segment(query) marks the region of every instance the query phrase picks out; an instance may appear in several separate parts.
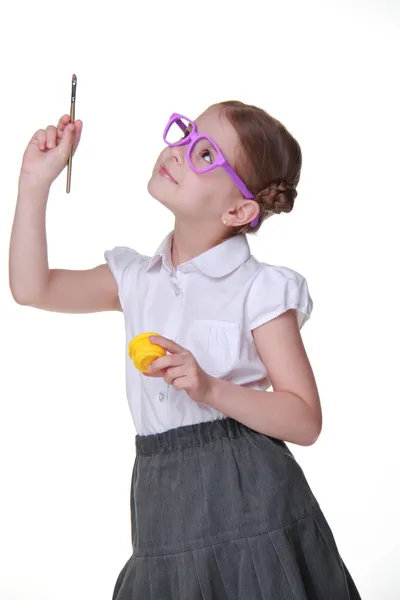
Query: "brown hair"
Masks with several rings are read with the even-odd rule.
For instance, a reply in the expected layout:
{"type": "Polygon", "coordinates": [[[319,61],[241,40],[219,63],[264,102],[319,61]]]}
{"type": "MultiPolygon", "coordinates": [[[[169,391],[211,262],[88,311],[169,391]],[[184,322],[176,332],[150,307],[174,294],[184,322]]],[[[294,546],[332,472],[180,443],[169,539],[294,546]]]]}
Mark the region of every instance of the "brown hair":
{"type": "Polygon", "coordinates": [[[235,234],[257,232],[265,218],[272,212],[276,214],[292,211],[297,192],[296,187],[299,181],[302,162],[302,154],[299,144],[283,125],[265,111],[258,107],[237,101],[224,101],[213,106],[220,108],[237,132],[241,143],[242,152],[241,160],[233,166],[248,188],[255,196],[254,200],[258,202],[260,209],[260,218],[256,227],[250,227],[250,223],[236,229],[235,234]]]}

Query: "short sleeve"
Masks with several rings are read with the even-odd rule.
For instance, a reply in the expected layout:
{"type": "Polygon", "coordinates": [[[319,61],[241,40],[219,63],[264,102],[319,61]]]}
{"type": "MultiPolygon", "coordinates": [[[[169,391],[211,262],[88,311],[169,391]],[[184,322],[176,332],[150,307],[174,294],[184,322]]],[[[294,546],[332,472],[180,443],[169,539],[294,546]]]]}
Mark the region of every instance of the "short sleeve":
{"type": "Polygon", "coordinates": [[[113,275],[117,285],[119,298],[122,309],[125,310],[126,302],[129,295],[132,281],[135,277],[135,275],[141,255],[136,251],[127,247],[114,247],[113,249],[105,251],[104,257],[113,275]]]}
{"type": "Polygon", "coordinates": [[[313,302],[310,296],[307,281],[302,275],[288,268],[264,264],[251,285],[247,299],[247,317],[248,327],[252,330],[291,309],[296,309],[299,328],[300,330],[310,317],[313,307],[313,302]]]}

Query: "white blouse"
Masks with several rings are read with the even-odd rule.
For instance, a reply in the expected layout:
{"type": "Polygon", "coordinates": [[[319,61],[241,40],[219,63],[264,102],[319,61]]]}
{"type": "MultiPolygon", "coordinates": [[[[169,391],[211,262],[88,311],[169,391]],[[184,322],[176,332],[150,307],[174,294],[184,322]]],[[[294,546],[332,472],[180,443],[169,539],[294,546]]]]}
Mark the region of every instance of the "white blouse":
{"type": "Polygon", "coordinates": [[[192,352],[202,369],[212,376],[228,380],[236,384],[262,390],[267,389],[271,384],[252,337],[252,330],[290,309],[297,309],[299,328],[309,319],[313,306],[306,280],[293,270],[260,262],[251,255],[246,235],[238,235],[175,268],[171,262],[171,243],[174,232],[170,232],[153,257],[145,256],[130,248],[120,246],[105,252],[105,258],[117,283],[119,296],[124,316],[126,335],[126,386],[128,402],[136,430],[139,435],[160,433],[170,429],[226,417],[222,413],[204,404],[194,402],[184,390],[177,390],[160,378],[147,377],[137,370],[128,356],[127,347],[132,338],[144,332],[151,331],[171,339],[192,352]]]}

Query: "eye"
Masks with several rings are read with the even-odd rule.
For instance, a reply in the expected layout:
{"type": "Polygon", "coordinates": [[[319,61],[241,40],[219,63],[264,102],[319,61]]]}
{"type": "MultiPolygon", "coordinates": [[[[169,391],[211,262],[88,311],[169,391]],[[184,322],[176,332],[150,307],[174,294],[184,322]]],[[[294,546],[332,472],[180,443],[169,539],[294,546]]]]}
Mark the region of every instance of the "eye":
{"type": "Polygon", "coordinates": [[[205,150],[201,152],[201,157],[205,159],[204,160],[210,164],[214,163],[213,162],[213,158],[209,150],[205,150]]]}

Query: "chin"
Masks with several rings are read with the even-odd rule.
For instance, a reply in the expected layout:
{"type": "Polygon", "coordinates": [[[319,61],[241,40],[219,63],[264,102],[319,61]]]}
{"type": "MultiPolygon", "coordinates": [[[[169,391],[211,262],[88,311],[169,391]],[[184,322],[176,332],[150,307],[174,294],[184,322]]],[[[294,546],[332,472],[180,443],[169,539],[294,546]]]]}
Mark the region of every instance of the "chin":
{"type": "Polygon", "coordinates": [[[147,189],[150,195],[156,200],[169,209],[169,204],[166,198],[165,190],[160,189],[159,182],[155,181],[154,176],[150,178],[147,187],[147,189]]]}
{"type": "Polygon", "coordinates": [[[150,195],[157,200],[160,200],[160,193],[159,186],[155,180],[154,173],[151,178],[150,178],[148,182],[147,189],[150,195]]]}
{"type": "Polygon", "coordinates": [[[159,190],[159,184],[158,186],[156,181],[155,183],[153,176],[149,181],[147,187],[147,189],[150,195],[155,199],[161,201],[161,190],[159,190]]]}
{"type": "Polygon", "coordinates": [[[151,177],[148,182],[147,186],[147,190],[152,197],[156,197],[154,196],[153,187],[153,177],[151,177]]]}

